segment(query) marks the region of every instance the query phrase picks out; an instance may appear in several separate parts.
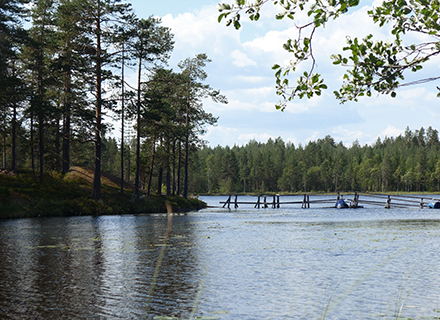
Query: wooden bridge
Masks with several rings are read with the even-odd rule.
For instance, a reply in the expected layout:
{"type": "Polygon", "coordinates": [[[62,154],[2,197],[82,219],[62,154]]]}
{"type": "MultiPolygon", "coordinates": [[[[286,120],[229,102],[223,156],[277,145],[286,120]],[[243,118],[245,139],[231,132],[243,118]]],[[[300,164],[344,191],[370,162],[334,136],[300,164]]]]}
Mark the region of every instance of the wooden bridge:
{"type": "Polygon", "coordinates": [[[332,204],[331,207],[340,208],[340,203],[345,203],[344,208],[363,208],[362,204],[376,206],[381,206],[385,208],[417,208],[422,209],[426,207],[431,207],[438,202],[440,203],[440,199],[435,199],[428,197],[405,195],[391,195],[368,193],[338,193],[333,197],[321,194],[306,194],[290,196],[299,200],[284,201],[280,201],[280,195],[264,196],[257,196],[257,201],[239,201],[238,195],[233,196],[229,195],[228,199],[219,203],[226,207],[230,210],[231,206],[238,209],[239,205],[254,205],[254,208],[279,208],[283,205],[301,204],[301,208],[310,208],[311,204],[332,204]]]}

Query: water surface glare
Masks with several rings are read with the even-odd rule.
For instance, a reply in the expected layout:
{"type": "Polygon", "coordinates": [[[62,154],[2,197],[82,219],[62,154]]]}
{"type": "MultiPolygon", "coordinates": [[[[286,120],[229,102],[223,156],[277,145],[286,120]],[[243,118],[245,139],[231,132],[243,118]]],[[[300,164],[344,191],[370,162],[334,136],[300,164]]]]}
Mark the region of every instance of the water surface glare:
{"type": "MultiPolygon", "coordinates": [[[[300,204],[278,208],[256,209],[249,205],[234,209],[210,208],[197,212],[173,216],[171,234],[166,236],[167,216],[162,214],[88,217],[24,219],[0,221],[0,319],[190,319],[331,319],[440,319],[440,210],[364,208],[340,210],[329,208],[300,209],[300,204]]],[[[208,204],[218,206],[226,197],[203,197],[208,204]]]]}

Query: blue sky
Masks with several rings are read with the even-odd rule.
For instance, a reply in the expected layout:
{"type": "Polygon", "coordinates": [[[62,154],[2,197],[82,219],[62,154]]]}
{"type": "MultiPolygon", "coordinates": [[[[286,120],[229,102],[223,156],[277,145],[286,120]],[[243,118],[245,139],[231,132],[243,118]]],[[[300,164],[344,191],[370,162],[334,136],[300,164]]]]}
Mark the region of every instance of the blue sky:
{"type": "MultiPolygon", "coordinates": [[[[370,33],[382,39],[387,39],[388,27],[379,29],[365,13],[372,1],[363,2],[369,4],[329,24],[314,35],[314,50],[318,64],[317,72],[321,72],[330,88],[322,96],[308,100],[295,100],[289,104],[284,112],[276,111],[275,106],[279,99],[275,92],[275,79],[271,66],[276,63],[283,64],[291,59],[281,45],[290,37],[294,37],[296,30],[291,21],[275,20],[276,8],[271,4],[266,5],[259,22],[251,22],[243,16],[243,27],[238,31],[217,21],[217,0],[173,0],[161,1],[131,0],[137,16],[143,18],[152,15],[161,17],[164,25],[171,28],[175,36],[175,46],[169,66],[177,71],[177,62],[200,53],[206,53],[212,61],[206,69],[208,76],[207,83],[227,96],[229,101],[228,105],[216,104],[208,100],[204,102],[205,110],[219,117],[218,126],[208,128],[208,132],[203,138],[208,141],[210,146],[243,145],[253,139],[264,142],[271,138],[281,137],[285,141],[298,145],[330,135],[337,141],[350,146],[356,138],[361,145],[374,143],[378,137],[396,136],[404,132],[407,125],[413,130],[430,127],[440,130],[440,101],[436,98],[438,82],[401,88],[394,99],[388,96],[375,96],[340,105],[334,98],[332,92],[340,85],[344,69],[338,66],[333,66],[329,57],[333,53],[341,53],[348,31],[351,36],[364,37],[370,33]]],[[[438,73],[439,61],[434,59],[426,66],[424,71],[427,76],[438,73]]],[[[222,2],[233,3],[233,0],[226,0],[222,2]]],[[[292,80],[297,78],[292,74],[292,80]]]]}

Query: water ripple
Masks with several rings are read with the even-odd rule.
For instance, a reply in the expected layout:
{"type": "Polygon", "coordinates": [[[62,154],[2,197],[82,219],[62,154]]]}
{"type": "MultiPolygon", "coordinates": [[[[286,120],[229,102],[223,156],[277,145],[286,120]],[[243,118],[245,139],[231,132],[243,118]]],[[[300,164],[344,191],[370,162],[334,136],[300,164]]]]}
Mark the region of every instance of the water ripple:
{"type": "Polygon", "coordinates": [[[429,211],[372,209],[341,211],[333,209],[258,209],[222,210],[213,208],[174,217],[171,238],[165,238],[167,219],[166,215],[26,219],[0,222],[0,319],[146,319],[163,318],[188,319],[191,314],[208,319],[353,319],[440,318],[440,312],[440,240],[440,213],[429,211]],[[158,269],[159,258],[163,262],[158,269]]]}

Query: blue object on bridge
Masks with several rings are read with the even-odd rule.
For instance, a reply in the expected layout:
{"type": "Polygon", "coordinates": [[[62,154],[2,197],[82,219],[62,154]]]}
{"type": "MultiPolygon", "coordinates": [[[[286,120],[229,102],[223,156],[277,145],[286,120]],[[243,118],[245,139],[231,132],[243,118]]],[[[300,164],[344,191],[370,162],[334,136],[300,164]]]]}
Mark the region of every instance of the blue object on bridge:
{"type": "Polygon", "coordinates": [[[338,200],[336,204],[336,208],[340,209],[344,208],[348,208],[348,206],[344,200],[343,199],[339,199],[341,200],[338,200]]]}
{"type": "Polygon", "coordinates": [[[438,209],[440,209],[440,202],[438,201],[434,202],[429,203],[429,208],[438,209]]]}

